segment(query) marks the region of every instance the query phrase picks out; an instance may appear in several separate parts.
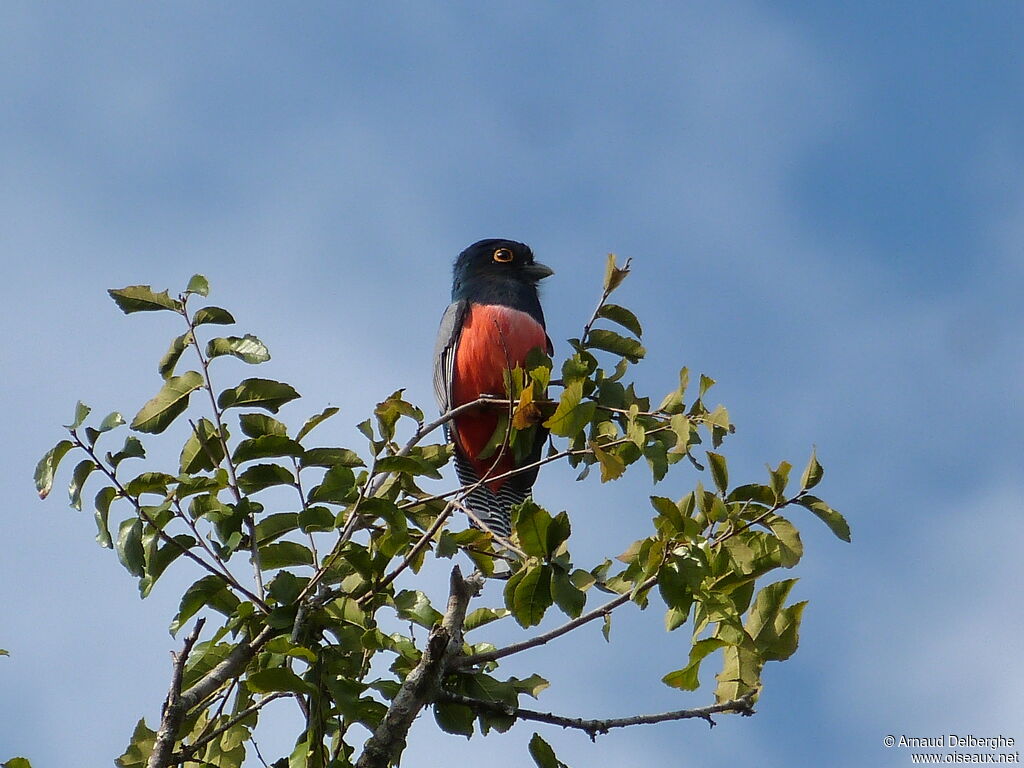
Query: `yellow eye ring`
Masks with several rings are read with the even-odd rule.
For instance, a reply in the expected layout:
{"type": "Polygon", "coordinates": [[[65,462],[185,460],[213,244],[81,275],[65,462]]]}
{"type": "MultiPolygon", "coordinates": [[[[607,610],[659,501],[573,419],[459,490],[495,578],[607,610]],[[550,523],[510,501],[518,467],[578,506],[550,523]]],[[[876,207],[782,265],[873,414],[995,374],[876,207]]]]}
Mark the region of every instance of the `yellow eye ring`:
{"type": "Polygon", "coordinates": [[[493,261],[500,263],[508,263],[513,261],[514,255],[510,249],[506,248],[497,248],[493,254],[493,261]]]}

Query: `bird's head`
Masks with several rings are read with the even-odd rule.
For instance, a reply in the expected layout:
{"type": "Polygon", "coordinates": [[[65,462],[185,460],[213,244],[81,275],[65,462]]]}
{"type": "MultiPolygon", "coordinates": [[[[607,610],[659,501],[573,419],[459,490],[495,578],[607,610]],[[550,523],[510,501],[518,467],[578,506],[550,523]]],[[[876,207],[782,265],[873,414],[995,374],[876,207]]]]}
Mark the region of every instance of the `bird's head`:
{"type": "Polygon", "coordinates": [[[486,297],[504,294],[520,294],[525,290],[536,295],[536,283],[554,273],[550,267],[535,261],[531,248],[520,242],[504,239],[486,239],[477,242],[465,249],[456,260],[454,267],[453,299],[465,299],[476,300],[486,297]]]}

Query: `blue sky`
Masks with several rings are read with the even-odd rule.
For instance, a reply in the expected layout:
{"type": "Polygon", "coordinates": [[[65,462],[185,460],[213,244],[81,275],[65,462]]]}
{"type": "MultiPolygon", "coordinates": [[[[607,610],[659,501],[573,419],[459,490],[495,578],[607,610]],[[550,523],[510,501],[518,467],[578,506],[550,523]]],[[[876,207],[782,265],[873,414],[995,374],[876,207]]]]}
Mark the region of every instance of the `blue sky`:
{"type": "MultiPolygon", "coordinates": [[[[400,386],[429,408],[432,339],[448,294],[450,261],[469,242],[494,235],[523,239],[556,271],[543,296],[553,339],[575,335],[594,307],[605,253],[633,257],[635,268],[620,297],[644,319],[649,357],[638,370],[639,384],[659,395],[671,388],[680,363],[711,375],[740,429],[728,445],[733,478],[760,478],[765,462],[786,458],[801,466],[814,444],[827,471],[821,493],[852,521],[854,544],[838,543],[816,520],[797,517],[807,548],[794,597],[810,600],[796,657],[769,667],[757,717],[626,730],[591,744],[582,734],[542,731],[569,765],[721,765],[755,757],[760,765],[902,766],[910,755],[881,747],[884,735],[956,733],[1024,738],[1021,698],[1024,625],[1020,609],[1024,424],[1017,394],[1024,374],[1024,138],[1024,9],[1014,4],[938,3],[514,4],[230,4],[8,3],[0,10],[0,158],[6,330],[0,343],[7,438],[3,443],[0,645],[13,653],[0,661],[0,758],[23,753],[40,765],[110,765],[142,713],[154,723],[169,675],[167,624],[190,572],[170,572],[145,602],[114,557],[94,544],[92,516],[65,509],[60,493],[41,505],[30,483],[35,460],[56,441],[76,399],[130,414],[156,390],[155,362],[177,329],[158,316],[120,316],[104,289],[137,282],[179,288],[194,271],[209,275],[215,299],[270,345],[274,358],[264,371],[293,383],[305,398],[283,414],[293,424],[330,402],[344,410],[322,437],[356,446],[353,427],[381,396],[400,386]]],[[[609,646],[595,628],[508,665],[510,674],[537,671],[553,681],[540,708],[596,717],[704,704],[712,691],[682,696],[658,682],[687,651],[653,611],[619,616],[609,646]]],[[[606,488],[548,466],[536,487],[541,503],[571,512],[578,561],[616,554],[649,526],[648,485],[640,476],[606,488]]],[[[415,726],[408,767],[485,759],[495,767],[524,765],[531,727],[472,741],[438,735],[428,715],[415,726]]],[[[288,715],[260,739],[267,756],[287,750],[288,715]]],[[[656,492],[678,497],[696,480],[680,468],[656,492]]]]}

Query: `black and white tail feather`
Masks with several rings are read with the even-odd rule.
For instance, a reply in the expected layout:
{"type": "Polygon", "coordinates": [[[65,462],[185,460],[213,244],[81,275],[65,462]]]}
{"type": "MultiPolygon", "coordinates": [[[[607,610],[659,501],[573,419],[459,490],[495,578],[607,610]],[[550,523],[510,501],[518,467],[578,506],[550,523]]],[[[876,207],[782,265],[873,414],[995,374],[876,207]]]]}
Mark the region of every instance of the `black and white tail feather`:
{"type": "Polygon", "coordinates": [[[490,531],[506,539],[511,536],[511,507],[524,501],[530,496],[528,492],[515,487],[512,482],[505,482],[496,494],[484,484],[479,484],[479,479],[475,469],[463,455],[456,454],[454,462],[459,483],[464,487],[471,487],[465,496],[465,505],[475,513],[490,531]]]}

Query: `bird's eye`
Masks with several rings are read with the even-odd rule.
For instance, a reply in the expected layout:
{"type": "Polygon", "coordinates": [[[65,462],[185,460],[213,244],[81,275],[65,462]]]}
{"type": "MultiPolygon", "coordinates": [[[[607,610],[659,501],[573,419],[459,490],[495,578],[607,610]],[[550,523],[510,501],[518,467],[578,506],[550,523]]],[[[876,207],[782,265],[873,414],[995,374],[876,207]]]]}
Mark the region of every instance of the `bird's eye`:
{"type": "Polygon", "coordinates": [[[493,254],[493,261],[500,263],[508,263],[513,261],[514,255],[510,249],[506,248],[497,248],[493,254]]]}

